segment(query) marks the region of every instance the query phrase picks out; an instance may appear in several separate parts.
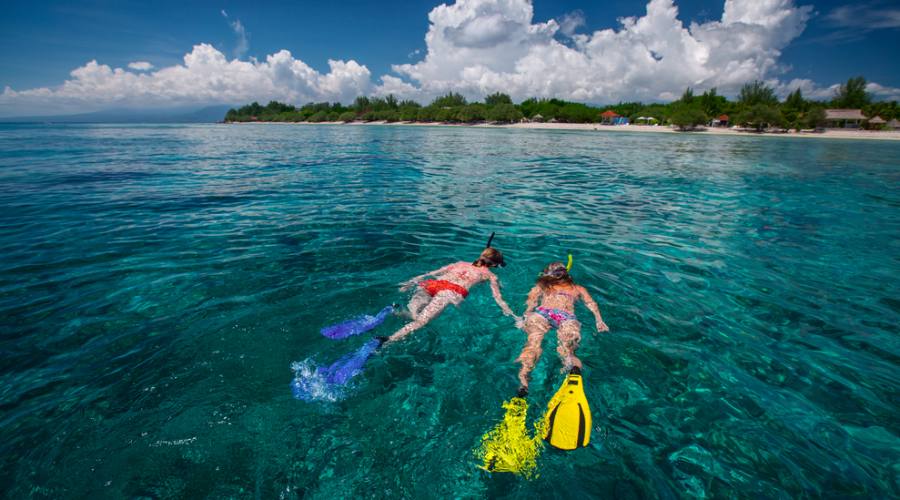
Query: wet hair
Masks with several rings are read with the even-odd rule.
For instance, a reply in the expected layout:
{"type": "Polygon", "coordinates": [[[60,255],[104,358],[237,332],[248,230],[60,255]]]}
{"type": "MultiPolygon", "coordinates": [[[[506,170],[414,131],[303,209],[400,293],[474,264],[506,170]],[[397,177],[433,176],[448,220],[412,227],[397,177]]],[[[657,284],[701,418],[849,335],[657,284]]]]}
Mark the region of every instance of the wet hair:
{"type": "Polygon", "coordinates": [[[482,253],[472,264],[478,267],[499,267],[505,266],[504,258],[501,252],[497,249],[488,247],[482,253]]]}
{"type": "Polygon", "coordinates": [[[537,285],[543,290],[547,290],[557,285],[563,284],[570,285],[574,285],[574,281],[568,272],[565,265],[560,262],[553,262],[546,267],[540,275],[537,281],[537,285]]]}

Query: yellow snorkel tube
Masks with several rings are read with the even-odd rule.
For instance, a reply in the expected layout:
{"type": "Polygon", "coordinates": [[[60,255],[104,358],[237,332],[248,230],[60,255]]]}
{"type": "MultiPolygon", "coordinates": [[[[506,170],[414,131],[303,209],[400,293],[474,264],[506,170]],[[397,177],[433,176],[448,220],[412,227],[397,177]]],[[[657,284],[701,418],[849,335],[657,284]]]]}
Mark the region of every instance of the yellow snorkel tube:
{"type": "Polygon", "coordinates": [[[566,267],[566,271],[568,272],[570,271],[573,264],[573,258],[572,254],[568,254],[568,259],[566,267]]]}

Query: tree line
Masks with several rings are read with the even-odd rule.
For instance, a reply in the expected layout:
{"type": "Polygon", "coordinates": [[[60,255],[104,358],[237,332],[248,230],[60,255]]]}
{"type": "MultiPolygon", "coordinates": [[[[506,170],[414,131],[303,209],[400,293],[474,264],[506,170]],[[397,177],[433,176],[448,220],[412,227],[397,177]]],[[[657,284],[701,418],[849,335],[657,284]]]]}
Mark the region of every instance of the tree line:
{"type": "Polygon", "coordinates": [[[391,94],[385,97],[357,97],[353,103],[346,106],[340,103],[310,103],[299,107],[274,101],[262,106],[256,102],[227,112],[225,122],[335,122],[370,121],[440,123],[514,123],[525,119],[569,123],[596,123],[602,120],[601,113],[610,110],[634,122],[643,117],[652,122],[674,125],[683,130],[689,130],[724,115],[728,116],[728,123],[759,130],[771,127],[797,129],[815,128],[825,124],[825,108],[844,108],[861,109],[867,117],[881,116],[885,120],[900,119],[900,109],[896,101],[875,102],[866,90],[866,79],[860,76],[849,80],[838,88],[830,102],[805,99],[799,87],[780,102],[773,88],[760,81],[754,81],[743,86],[735,101],[717,94],[715,87],[696,96],[691,88],[687,88],[679,99],[670,103],[623,102],[613,105],[600,107],[557,99],[528,99],[516,105],[508,95],[499,92],[486,96],[483,102],[469,102],[463,95],[452,92],[437,98],[425,106],[413,100],[399,100],[391,94]]]}

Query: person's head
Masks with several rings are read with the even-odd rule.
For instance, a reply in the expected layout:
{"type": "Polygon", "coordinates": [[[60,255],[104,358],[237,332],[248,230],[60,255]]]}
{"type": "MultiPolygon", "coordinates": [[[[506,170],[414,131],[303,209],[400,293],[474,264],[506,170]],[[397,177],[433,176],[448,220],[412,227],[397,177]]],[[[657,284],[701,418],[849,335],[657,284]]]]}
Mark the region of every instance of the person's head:
{"type": "Polygon", "coordinates": [[[558,285],[574,285],[574,282],[566,269],[566,265],[560,262],[553,262],[544,269],[537,280],[537,284],[543,289],[548,289],[558,285]]]}
{"type": "Polygon", "coordinates": [[[473,262],[473,265],[480,267],[502,267],[506,265],[502,254],[498,249],[487,247],[489,248],[485,248],[477,260],[473,262]]]}

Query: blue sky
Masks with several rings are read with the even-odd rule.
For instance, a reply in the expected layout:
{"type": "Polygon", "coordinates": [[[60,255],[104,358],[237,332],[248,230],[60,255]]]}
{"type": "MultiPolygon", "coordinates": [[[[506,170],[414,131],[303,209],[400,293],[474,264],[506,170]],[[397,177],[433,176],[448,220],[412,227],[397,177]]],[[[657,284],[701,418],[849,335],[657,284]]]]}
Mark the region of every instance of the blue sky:
{"type": "MultiPolygon", "coordinates": [[[[461,53],[479,63],[478,76],[461,84],[464,93],[476,94],[496,84],[497,76],[517,71],[488,52],[507,43],[493,34],[483,40],[497,40],[497,47],[474,46],[460,38],[449,38],[458,47],[429,47],[424,38],[430,27],[428,14],[443,2],[412,0],[405,1],[285,2],[130,2],[6,2],[0,22],[0,88],[8,87],[19,94],[6,93],[0,101],[0,112],[48,103],[20,94],[36,88],[55,90],[71,77],[70,72],[94,60],[115,70],[137,61],[150,63],[154,70],[185,64],[183,58],[196,44],[207,43],[230,60],[263,60],[283,49],[321,75],[330,74],[329,60],[352,61],[368,69],[370,82],[328,89],[319,84],[288,92],[286,98],[343,98],[348,91],[388,91],[423,98],[451,85],[455,76],[441,73],[461,53]],[[419,64],[430,49],[435,52],[435,64],[445,61],[441,68],[420,65],[405,72],[393,71],[392,64],[419,64]],[[381,76],[396,76],[398,81],[386,86],[381,76]]],[[[786,84],[803,80],[813,94],[858,74],[887,89],[900,87],[900,6],[895,2],[875,0],[852,3],[844,1],[733,0],[777,4],[771,12],[752,13],[758,20],[773,12],[797,13],[794,25],[771,25],[767,37],[797,28],[797,35],[774,43],[765,54],[726,54],[722,59],[762,65],[777,52],[775,63],[759,70],[757,76],[786,84]]],[[[522,19],[523,0],[464,0],[437,29],[456,30],[466,36],[480,37],[478,17],[500,23],[510,32],[555,21],[558,29],[550,36],[560,44],[589,55],[594,66],[607,64],[611,47],[598,52],[577,48],[577,38],[607,28],[622,29],[617,18],[646,15],[646,1],[534,1],[532,19],[522,19]],[[454,24],[460,16],[467,17],[470,27],[454,24]],[[575,30],[563,29],[567,18],[575,30]]],[[[665,99],[665,89],[648,87],[645,92],[627,96],[627,84],[586,90],[560,83],[536,85],[518,83],[522,92],[558,87],[560,96],[586,101],[615,100],[620,98],[665,99]]],[[[678,20],[689,30],[691,23],[715,23],[723,17],[723,1],[677,0],[678,20]]],[[[725,78],[711,77],[708,71],[701,70],[672,80],[671,92],[679,93],[684,82],[701,82],[698,87],[717,85],[727,91],[735,86],[725,78]]],[[[100,95],[93,102],[85,89],[79,95],[56,96],[63,107],[80,110],[114,104],[100,95]]],[[[515,56],[555,58],[526,31],[512,42],[518,47],[533,47],[515,56]]],[[[163,98],[144,89],[127,102],[134,104],[144,95],[150,104],[163,98]]],[[[198,97],[198,101],[216,101],[207,93],[198,97]]],[[[533,80],[538,73],[525,73],[520,77],[533,80]]],[[[191,100],[183,93],[172,103],[191,100]]],[[[229,99],[242,98],[241,92],[231,92],[229,99]]],[[[625,48],[622,41],[613,47],[620,53],[625,48]]],[[[650,75],[635,76],[638,85],[650,75]]],[[[645,32],[643,46],[654,36],[645,32]]],[[[883,96],[894,97],[888,89],[883,96]]]]}

